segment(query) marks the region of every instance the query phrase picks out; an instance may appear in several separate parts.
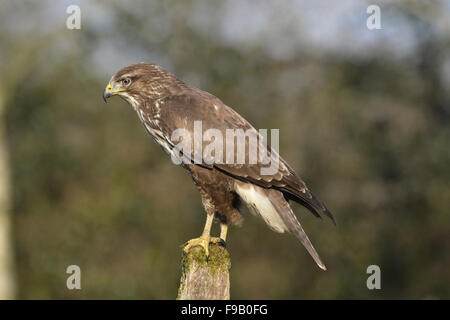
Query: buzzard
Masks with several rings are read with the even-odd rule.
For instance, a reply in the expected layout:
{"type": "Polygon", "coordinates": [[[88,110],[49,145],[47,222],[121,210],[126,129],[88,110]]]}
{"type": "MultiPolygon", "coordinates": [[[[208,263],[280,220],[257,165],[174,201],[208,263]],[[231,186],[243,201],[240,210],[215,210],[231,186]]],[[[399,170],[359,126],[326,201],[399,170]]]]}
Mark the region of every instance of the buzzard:
{"type": "MultiPolygon", "coordinates": [[[[274,148],[262,143],[261,134],[245,119],[215,96],[187,84],[157,65],[146,63],[139,63],[125,67],[112,76],[103,93],[105,103],[109,97],[117,95],[129,103],[134,109],[149,135],[174,159],[179,159],[179,164],[188,171],[200,194],[206,213],[206,222],[202,235],[187,242],[184,248],[185,253],[195,246],[203,247],[208,258],[210,242],[225,244],[228,226],[241,224],[240,204],[244,203],[255,213],[262,217],[270,228],[278,233],[289,232],[297,237],[321,269],[327,270],[289,205],[290,199],[308,208],[317,217],[324,213],[335,222],[333,216],[323,203],[313,194],[290,166],[278,154],[274,148]],[[173,134],[180,129],[195,136],[195,122],[201,122],[203,131],[213,129],[226,136],[227,130],[241,130],[257,138],[257,145],[266,157],[258,157],[257,161],[249,162],[249,139],[240,140],[235,147],[239,149],[239,143],[245,146],[245,161],[205,161],[209,159],[195,157],[199,150],[206,147],[208,142],[203,140],[199,143],[189,142],[193,148],[180,150],[173,134]],[[211,237],[210,232],[214,216],[220,221],[220,237],[211,237]],[[268,167],[267,157],[276,161],[278,169],[270,173],[263,173],[263,169],[268,167]]],[[[235,155],[231,160],[237,160],[235,155]]]]}

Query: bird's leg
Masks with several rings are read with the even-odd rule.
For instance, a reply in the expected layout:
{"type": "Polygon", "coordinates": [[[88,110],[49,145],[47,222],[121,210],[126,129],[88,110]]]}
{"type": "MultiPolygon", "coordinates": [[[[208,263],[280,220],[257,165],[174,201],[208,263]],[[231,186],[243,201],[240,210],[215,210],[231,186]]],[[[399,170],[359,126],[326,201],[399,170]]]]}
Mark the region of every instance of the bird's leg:
{"type": "Polygon", "coordinates": [[[226,247],[226,240],[228,228],[228,224],[226,223],[221,223],[220,225],[221,227],[220,238],[214,237],[213,236],[210,240],[211,243],[217,243],[223,246],[224,247],[226,247]]]}
{"type": "Polygon", "coordinates": [[[207,214],[207,217],[204,229],[202,234],[200,237],[189,240],[184,247],[183,251],[186,253],[192,248],[196,246],[201,246],[205,251],[205,253],[208,260],[209,255],[209,251],[210,233],[213,220],[214,216],[214,214],[207,214]]]}

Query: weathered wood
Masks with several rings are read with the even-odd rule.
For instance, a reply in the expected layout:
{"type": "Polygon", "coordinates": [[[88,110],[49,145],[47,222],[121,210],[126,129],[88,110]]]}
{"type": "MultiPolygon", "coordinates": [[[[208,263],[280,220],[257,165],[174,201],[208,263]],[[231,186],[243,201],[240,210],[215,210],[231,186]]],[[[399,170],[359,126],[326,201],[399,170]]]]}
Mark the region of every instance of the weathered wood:
{"type": "Polygon", "coordinates": [[[231,266],[231,262],[229,253],[224,247],[217,244],[209,244],[210,255],[207,262],[203,248],[197,247],[193,248],[183,257],[181,262],[182,272],[177,300],[230,300],[230,291],[229,270],[231,266]]]}

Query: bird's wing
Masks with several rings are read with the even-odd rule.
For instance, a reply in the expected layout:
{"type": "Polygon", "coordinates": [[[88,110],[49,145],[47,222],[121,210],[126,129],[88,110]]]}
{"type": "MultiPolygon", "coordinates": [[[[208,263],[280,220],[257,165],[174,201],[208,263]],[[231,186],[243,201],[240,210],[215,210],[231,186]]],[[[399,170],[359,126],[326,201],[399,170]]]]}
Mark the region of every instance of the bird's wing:
{"type": "MultiPolygon", "coordinates": [[[[244,163],[216,163],[210,164],[202,162],[197,164],[204,166],[217,169],[239,180],[249,182],[265,188],[274,188],[282,191],[288,199],[298,202],[305,206],[316,216],[320,217],[319,213],[323,213],[334,221],[333,216],[323,203],[308,189],[306,185],[280,155],[268,145],[264,144],[257,130],[246,120],[235,111],[226,105],[218,98],[206,92],[196,89],[192,92],[168,97],[159,101],[160,110],[159,119],[159,126],[164,135],[171,145],[176,145],[172,138],[172,134],[177,129],[186,129],[193,137],[195,121],[201,121],[203,133],[209,129],[215,129],[220,131],[225,138],[227,129],[241,129],[258,138],[258,147],[264,151],[262,159],[258,158],[256,163],[250,164],[247,157],[244,163]],[[262,169],[270,167],[270,164],[263,164],[269,159],[278,162],[278,170],[269,174],[262,174],[262,169]]],[[[190,159],[194,159],[199,147],[192,142],[190,159]]],[[[201,145],[203,151],[210,142],[205,140],[201,145]]],[[[246,150],[249,150],[249,139],[245,139],[246,150]]],[[[223,152],[225,160],[225,149],[223,152]]]]}

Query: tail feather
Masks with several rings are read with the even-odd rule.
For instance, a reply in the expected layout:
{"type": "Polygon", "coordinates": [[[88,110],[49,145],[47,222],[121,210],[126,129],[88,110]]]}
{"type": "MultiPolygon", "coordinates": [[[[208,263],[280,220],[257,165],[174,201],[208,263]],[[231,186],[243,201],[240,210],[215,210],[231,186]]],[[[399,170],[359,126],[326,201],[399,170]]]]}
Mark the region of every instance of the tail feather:
{"type": "Polygon", "coordinates": [[[270,189],[266,189],[265,191],[272,204],[288,229],[292,233],[298,238],[303,245],[319,267],[323,270],[327,270],[327,269],[302,227],[300,223],[286,200],[281,192],[276,190],[270,189]]]}

